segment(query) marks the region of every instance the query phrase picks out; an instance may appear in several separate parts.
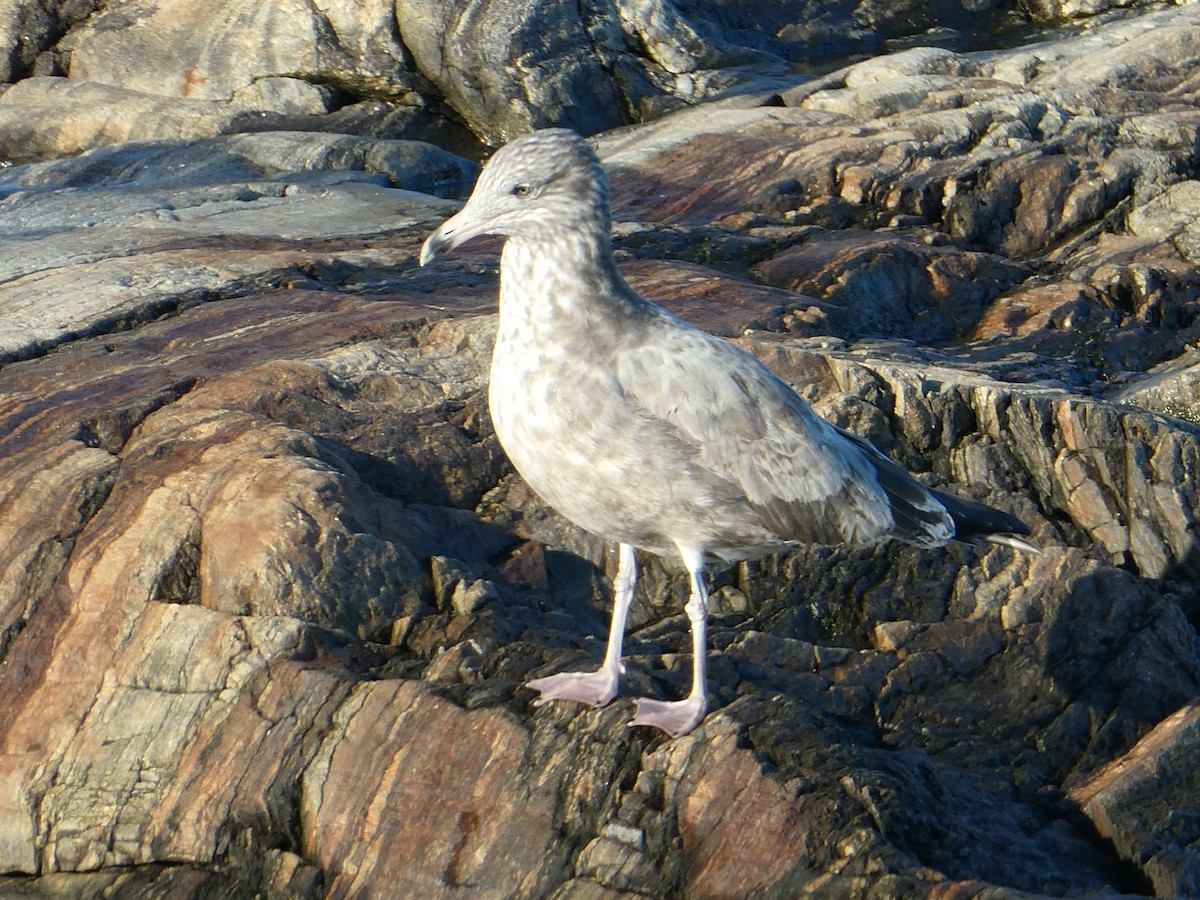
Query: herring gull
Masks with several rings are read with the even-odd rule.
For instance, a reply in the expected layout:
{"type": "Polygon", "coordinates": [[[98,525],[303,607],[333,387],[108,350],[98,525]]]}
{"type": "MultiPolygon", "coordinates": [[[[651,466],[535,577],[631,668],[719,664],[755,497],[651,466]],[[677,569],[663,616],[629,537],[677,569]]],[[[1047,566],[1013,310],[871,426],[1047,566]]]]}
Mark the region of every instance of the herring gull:
{"type": "Polygon", "coordinates": [[[679,702],[639,698],[631,725],[652,725],[675,737],[691,731],[707,712],[705,558],[736,562],[800,544],[871,545],[893,539],[922,547],[938,547],[953,539],[988,539],[1037,552],[1012,534],[1029,534],[1029,527],[1008,513],[927,488],[866,441],[826,422],[784,382],[751,354],[685,323],[635,292],[619,274],[611,248],[609,190],[604,172],[588,142],[567,129],[547,129],[516,138],[490,158],[465,206],[429,236],[420,252],[421,265],[481,234],[506,235],[500,263],[499,324],[490,372],[489,407],[497,436],[516,470],[545,501],[581,528],[619,544],[613,613],[604,660],[597,671],[559,673],[527,682],[538,693],[537,706],[560,699],[602,706],[614,699],[623,670],[621,643],[637,576],[635,549],[681,558],[691,581],[686,611],[691,627],[693,659],[691,693],[679,702]]]}

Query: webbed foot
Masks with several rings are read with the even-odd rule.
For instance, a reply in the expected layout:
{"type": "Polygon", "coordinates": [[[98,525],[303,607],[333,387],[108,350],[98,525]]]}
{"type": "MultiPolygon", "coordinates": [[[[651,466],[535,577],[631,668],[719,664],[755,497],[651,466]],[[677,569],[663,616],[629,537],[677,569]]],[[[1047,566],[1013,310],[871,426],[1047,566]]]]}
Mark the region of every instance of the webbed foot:
{"type": "Polygon", "coordinates": [[[629,725],[647,725],[658,728],[673,737],[679,737],[693,730],[704,718],[707,708],[706,696],[694,695],[682,701],[665,702],[646,698],[641,698],[636,701],[636,713],[629,725]]]}
{"type": "Polygon", "coordinates": [[[555,700],[569,700],[586,704],[595,707],[604,707],[617,695],[619,674],[603,668],[593,672],[566,672],[532,680],[525,685],[541,694],[533,704],[539,707],[555,700]]]}

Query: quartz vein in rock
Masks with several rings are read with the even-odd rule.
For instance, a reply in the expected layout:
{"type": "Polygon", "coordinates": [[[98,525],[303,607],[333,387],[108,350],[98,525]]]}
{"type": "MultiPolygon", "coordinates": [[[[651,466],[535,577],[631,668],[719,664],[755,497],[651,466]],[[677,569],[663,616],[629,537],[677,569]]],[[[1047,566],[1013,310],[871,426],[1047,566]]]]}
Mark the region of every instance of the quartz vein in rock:
{"type": "Polygon", "coordinates": [[[1009,514],[928,489],[865,441],[824,421],[788,386],[748,353],[688,325],[635,293],[620,276],[611,249],[607,178],[590,146],[573,132],[554,128],[518,138],[498,152],[486,167],[465,207],[430,236],[421,251],[422,264],[479,234],[507,235],[501,263],[500,322],[490,373],[489,404],[497,435],[517,470],[543,499],[582,528],[620,544],[614,608],[605,661],[596,672],[557,674],[528,683],[540,693],[539,705],[560,698],[603,706],[617,694],[624,627],[636,580],[635,548],[681,558],[690,575],[691,593],[686,609],[692,628],[693,678],[690,696],[674,703],[641,698],[631,724],[652,725],[676,736],[694,729],[707,710],[705,559],[743,560],[799,543],[870,545],[893,539],[928,548],[980,536],[1032,550],[1010,534],[1028,534],[1028,527],[1009,514]]]}

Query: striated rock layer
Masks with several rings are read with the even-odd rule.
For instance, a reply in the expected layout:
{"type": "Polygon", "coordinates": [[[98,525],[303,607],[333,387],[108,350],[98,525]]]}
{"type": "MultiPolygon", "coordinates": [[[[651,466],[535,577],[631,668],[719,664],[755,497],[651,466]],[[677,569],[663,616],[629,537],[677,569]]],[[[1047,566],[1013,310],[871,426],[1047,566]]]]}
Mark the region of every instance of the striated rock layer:
{"type": "Polygon", "coordinates": [[[597,0],[576,4],[537,0],[326,0],[322,3],[276,0],[248,7],[237,0],[133,2],[129,0],[9,0],[0,11],[0,159],[30,160],[134,140],[179,140],[258,130],[312,130],[448,142],[463,147],[497,144],[532,128],[560,123],[589,133],[648,119],[752,83],[788,84],[787,72],[796,67],[832,67],[838,58],[879,52],[892,42],[935,39],[954,46],[1036,37],[1038,26],[1133,5],[1130,0],[932,0],[743,0],[733,5],[681,0],[597,0]]]}
{"type": "MultiPolygon", "coordinates": [[[[836,423],[868,437],[930,483],[1007,508],[1033,524],[1040,557],[998,547],[806,549],[713,573],[712,712],[696,732],[674,742],[626,725],[628,700],[597,711],[564,704],[533,710],[523,680],[600,657],[615,558],[544,506],[509,468],[487,419],[486,372],[494,330],[495,241],[430,270],[415,265],[420,242],[474,176],[475,165],[429,144],[377,136],[282,130],[124,144],[0,170],[0,868],[0,896],[27,897],[866,897],[1185,896],[1200,893],[1195,745],[1200,643],[1197,363],[1200,6],[1186,5],[1101,21],[1023,48],[975,53],[915,48],[687,109],[596,140],[612,176],[622,270],[644,294],[754,352],[836,423]]],[[[627,642],[629,691],[677,696],[688,682],[684,574],[647,559],[627,642]]],[[[387,14],[368,3],[313,43],[300,17],[279,25],[276,67],[339,64],[331,39],[388,69],[387,14]]],[[[124,92],[153,86],[154,57],[106,65],[128,36],[83,17],[70,62],[124,92]]],[[[198,104],[271,87],[216,65],[190,88],[198,104]]],[[[644,4],[627,17],[648,35],[673,35],[696,16],[683,4],[644,4]]],[[[694,29],[693,57],[755,46],[750,26],[727,22],[725,45],[694,29]]],[[[107,5],[95,15],[169,23],[181,5],[107,5]]],[[[297,11],[268,3],[229,50],[259,58],[253,26],[297,11]]],[[[91,114],[114,123],[127,109],[86,88],[91,114]]],[[[176,23],[182,47],[202,61],[212,44],[176,23]]],[[[1037,16],[1075,15],[1105,4],[1038,4],[1037,16]]],[[[436,59],[443,22],[406,52],[436,59]]],[[[20,141],[23,127],[0,111],[0,141],[20,141]]],[[[895,6],[862,3],[855,22],[872,23],[895,6]]],[[[37,88],[35,77],[8,89],[0,108],[37,88]]],[[[566,94],[527,95],[551,111],[566,94]]],[[[534,72],[562,48],[548,39],[534,72]]]]}

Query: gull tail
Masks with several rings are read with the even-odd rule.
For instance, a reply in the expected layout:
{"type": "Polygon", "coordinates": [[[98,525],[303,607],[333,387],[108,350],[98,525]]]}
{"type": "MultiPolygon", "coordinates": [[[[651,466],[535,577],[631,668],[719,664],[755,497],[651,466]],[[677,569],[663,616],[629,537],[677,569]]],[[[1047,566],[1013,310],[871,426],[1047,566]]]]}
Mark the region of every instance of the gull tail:
{"type": "Polygon", "coordinates": [[[895,462],[883,454],[866,439],[835,426],[836,431],[864,452],[868,460],[874,467],[880,485],[888,495],[890,510],[897,527],[894,538],[924,547],[940,546],[950,539],[971,542],[985,541],[1009,546],[1027,552],[1040,555],[1040,549],[1016,536],[1032,534],[1030,527],[1015,516],[977,501],[931,489],[919,483],[895,462]],[[950,524],[955,528],[953,534],[948,533],[950,524]]]}
{"type": "Polygon", "coordinates": [[[997,544],[1009,546],[1022,551],[1040,555],[1041,550],[1017,536],[1031,534],[1031,528],[1017,517],[974,500],[930,489],[931,494],[944,506],[954,522],[956,539],[970,542],[982,540],[997,544]]]}

